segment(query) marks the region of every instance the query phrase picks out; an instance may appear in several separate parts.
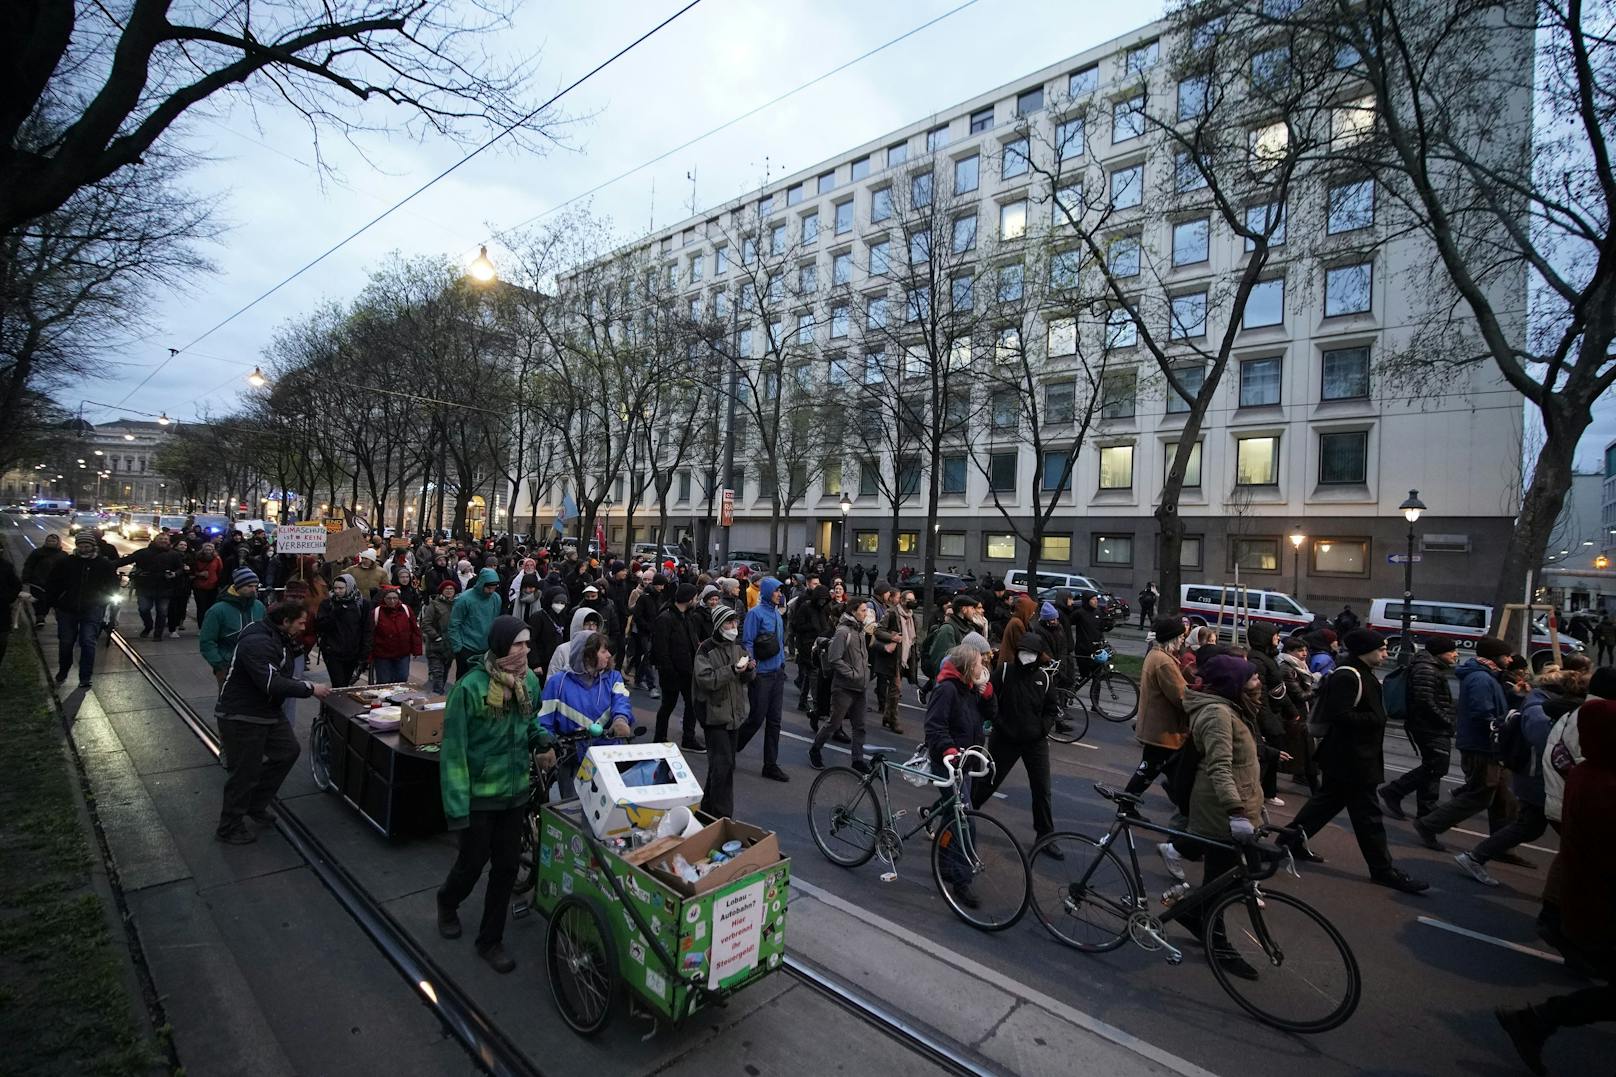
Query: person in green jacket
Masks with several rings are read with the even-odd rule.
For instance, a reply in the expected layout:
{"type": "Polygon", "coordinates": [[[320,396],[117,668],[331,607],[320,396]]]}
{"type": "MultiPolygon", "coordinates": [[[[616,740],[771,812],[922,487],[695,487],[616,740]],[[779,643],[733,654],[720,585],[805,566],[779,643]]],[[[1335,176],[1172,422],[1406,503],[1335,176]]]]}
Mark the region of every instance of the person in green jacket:
{"type": "Polygon", "coordinates": [[[488,629],[486,650],[477,666],[456,681],[445,708],[444,733],[439,755],[442,802],[449,829],[460,831],[458,855],[437,895],[438,928],[443,938],[455,939],[463,933],[456,910],[474,888],[486,864],[490,866],[483,911],[475,942],[477,953],[499,973],[509,973],[516,965],[502,945],[506,916],[519,866],[522,828],[527,825],[531,752],[541,748],[540,765],[553,767],[556,757],[549,737],[536,720],[543,691],[537,676],[527,668],[529,630],[519,618],[501,615],[488,629]]]}
{"type": "Polygon", "coordinates": [[[494,568],[483,568],[469,587],[456,598],[451,613],[448,635],[455,657],[455,675],[457,680],[476,667],[476,659],[489,647],[489,630],[503,607],[503,600],[499,593],[499,576],[494,568]]]}
{"type": "Polygon", "coordinates": [[[235,570],[230,585],[209,608],[202,622],[199,640],[200,653],[212,669],[221,688],[227,674],[239,635],[248,625],[266,619],[266,607],[257,597],[259,578],[251,569],[243,567],[235,570]]]}

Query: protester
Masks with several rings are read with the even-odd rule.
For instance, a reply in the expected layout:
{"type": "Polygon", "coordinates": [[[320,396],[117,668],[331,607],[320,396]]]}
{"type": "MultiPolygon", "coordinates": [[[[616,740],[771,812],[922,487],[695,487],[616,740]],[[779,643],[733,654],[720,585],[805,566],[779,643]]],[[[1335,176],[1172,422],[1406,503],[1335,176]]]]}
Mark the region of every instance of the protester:
{"type": "MultiPolygon", "coordinates": [[[[172,579],[169,596],[166,628],[170,636],[182,635],[192,592],[192,574],[194,570],[194,557],[189,543],[183,538],[174,538],[173,547],[181,562],[182,570],[172,579]]],[[[200,617],[197,624],[200,628],[200,617]]]]}
{"type": "Polygon", "coordinates": [[[14,622],[25,615],[32,621],[32,612],[20,600],[23,590],[21,579],[12,561],[9,548],[0,544],[0,663],[4,659],[14,622]]]}
{"type": "Polygon", "coordinates": [[[1448,637],[1437,636],[1428,639],[1424,650],[1413,657],[1406,674],[1404,732],[1421,760],[1419,764],[1383,787],[1378,794],[1387,815],[1393,819],[1407,820],[1401,802],[1411,793],[1416,795],[1416,818],[1428,815],[1438,807],[1442,779],[1449,771],[1455,724],[1454,702],[1448,683],[1449,671],[1457,660],[1457,642],[1448,637]]]}
{"type": "Polygon", "coordinates": [[[345,571],[354,579],[358,594],[372,604],[376,603],[380,587],[392,581],[388,569],[378,564],[376,550],[367,548],[359,552],[357,565],[349,568],[345,571]]]}
{"type": "Polygon", "coordinates": [[[322,657],[326,665],[331,686],[344,687],[354,684],[370,653],[372,622],[369,602],[359,594],[352,576],[344,572],[334,581],[329,595],[320,606],[314,619],[322,657]]]}
{"type": "Polygon", "coordinates": [[[208,542],[203,542],[190,566],[191,576],[191,590],[195,600],[197,624],[204,625],[209,608],[217,601],[220,588],[228,578],[223,575],[223,562],[217,555],[215,544],[208,542]]]}
{"type": "Polygon", "coordinates": [[[737,642],[738,628],[734,611],[726,606],[719,606],[713,613],[714,634],[698,647],[694,660],[693,685],[694,698],[701,705],[708,755],[708,768],[701,807],[707,814],[718,817],[734,817],[733,778],[737,753],[741,746],[741,710],[744,705],[755,714],[755,704],[748,689],[754,681],[759,661],[737,642]]]}
{"type": "MultiPolygon", "coordinates": [[[[136,593],[139,613],[143,626],[140,637],[160,641],[167,626],[169,596],[175,579],[186,570],[183,559],[171,549],[168,535],[160,533],[152,538],[148,546],[118,559],[115,566],[133,565],[132,582],[136,593]]],[[[81,536],[89,539],[93,548],[95,540],[90,536],[81,536]]]]}
{"type": "Polygon", "coordinates": [[[748,686],[749,713],[736,738],[735,751],[743,751],[760,730],[764,733],[762,776],[781,782],[789,781],[789,777],[778,764],[785,681],[785,622],[781,612],[783,599],[780,580],[769,576],[760,582],[760,602],[746,613],[741,633],[741,645],[755,663],[748,686]]]}
{"type": "Polygon", "coordinates": [[[813,697],[817,676],[812,659],[814,648],[818,640],[830,636],[833,627],[828,615],[829,592],[817,576],[810,576],[806,583],[806,590],[796,599],[790,615],[791,632],[796,665],[797,709],[812,716],[819,708],[813,697]]]}
{"type": "Polygon", "coordinates": [[[1184,644],[1184,625],[1177,618],[1161,618],[1151,624],[1155,645],[1145,655],[1140,675],[1138,718],[1135,727],[1135,738],[1142,750],[1141,761],[1125,787],[1125,792],[1141,798],[1182,746],[1189,735],[1189,718],[1184,706],[1186,684],[1177,656],[1184,644]]]}
{"type": "Polygon", "coordinates": [[[502,603],[499,593],[499,580],[497,572],[491,568],[484,568],[475,576],[475,586],[464,589],[456,598],[451,614],[448,634],[455,657],[455,675],[457,679],[476,667],[479,656],[487,649],[490,629],[495,619],[500,615],[502,603]]]}
{"type": "Polygon", "coordinates": [[[869,768],[864,759],[866,689],[869,677],[869,663],[865,628],[874,624],[874,614],[868,602],[854,599],[848,611],[841,616],[826,652],[826,665],[832,672],[829,721],[817,731],[809,751],[810,765],[815,769],[824,769],[822,750],[826,742],[848,722],[851,728],[851,767],[864,774],[869,768]]]}
{"type": "MultiPolygon", "coordinates": [[[[997,664],[989,676],[997,714],[986,746],[996,766],[986,781],[973,784],[972,807],[981,810],[1020,760],[1026,769],[1031,797],[1035,841],[1055,831],[1047,738],[1059,714],[1059,699],[1047,667],[1050,661],[1048,640],[1038,628],[1025,631],[1018,640],[1015,661],[997,664]]],[[[1044,847],[1045,854],[1056,860],[1065,860],[1064,853],[1055,842],[1044,847]]]]}
{"type": "Polygon", "coordinates": [[[372,683],[383,684],[407,683],[410,678],[411,657],[423,655],[423,635],[415,615],[402,601],[399,588],[389,583],[380,586],[380,602],[372,608],[372,637],[370,655],[372,683]]]}
{"type": "Polygon", "coordinates": [[[457,585],[452,579],[445,578],[440,581],[437,591],[422,611],[419,622],[428,669],[428,686],[431,693],[442,696],[447,689],[449,668],[454,656],[453,646],[449,636],[449,631],[457,585]]]}
{"type": "MultiPolygon", "coordinates": [[[[60,561],[70,556],[63,547],[61,536],[53,532],[47,534],[44,545],[31,550],[25,559],[21,575],[21,581],[35,599],[34,620],[36,629],[43,627],[50,607],[44,596],[51,572],[60,561]]],[[[90,545],[95,546],[93,538],[90,545]]]]}
{"type": "Polygon", "coordinates": [[[572,612],[570,619],[567,638],[555,647],[542,675],[546,680],[569,668],[573,650],[589,635],[601,631],[601,623],[598,611],[585,607],[579,607],[572,612]]]}
{"type": "Polygon", "coordinates": [[[1413,821],[1413,829],[1425,846],[1441,852],[1440,834],[1486,809],[1490,833],[1496,832],[1506,821],[1505,781],[1507,775],[1499,763],[1493,737],[1494,726],[1511,710],[1501,679],[1503,664],[1512,653],[1509,643],[1494,637],[1485,637],[1477,642],[1475,656],[1457,665],[1460,688],[1456,709],[1456,737],[1464,783],[1450,794],[1449,799],[1413,821]]]}
{"type": "Polygon", "coordinates": [[[1294,701],[1301,718],[1289,727],[1285,751],[1289,754],[1292,780],[1307,786],[1311,795],[1317,795],[1320,783],[1320,776],[1314,756],[1313,741],[1307,730],[1306,716],[1310,715],[1318,678],[1309,670],[1307,662],[1307,644],[1301,637],[1293,635],[1285,638],[1279,657],[1279,663],[1287,681],[1287,691],[1294,701]]]}
{"type": "Polygon", "coordinates": [[[530,631],[529,666],[536,671],[547,668],[556,650],[567,638],[567,597],[564,587],[550,586],[543,591],[540,604],[525,620],[530,631]]]}
{"type": "Polygon", "coordinates": [[[217,684],[222,687],[242,631],[249,625],[264,620],[267,608],[257,597],[260,581],[253,571],[243,567],[235,570],[230,584],[221,598],[210,606],[199,635],[199,648],[201,655],[213,671],[217,684]]]}
{"type": "MultiPolygon", "coordinates": [[[[549,675],[545,683],[539,722],[550,734],[557,735],[576,733],[598,724],[603,732],[587,739],[589,745],[614,743],[631,735],[633,715],[629,691],[620,672],[614,669],[609,637],[600,631],[588,630],[566,652],[566,667],[549,675]]],[[[559,798],[568,800],[574,796],[574,780],[580,757],[572,756],[559,761],[557,775],[559,798]]]]}
{"type": "MultiPolygon", "coordinates": [[[[982,636],[982,647],[960,644],[943,656],[928,701],[925,722],[925,743],[932,772],[940,776],[947,775],[944,758],[984,743],[984,712],[981,701],[992,699],[993,693],[988,671],[986,639],[982,636]]],[[[942,859],[944,880],[959,903],[967,908],[977,908],[980,902],[971,889],[971,872],[956,849],[960,842],[949,842],[942,859]]],[[[962,796],[969,801],[973,796],[972,780],[967,778],[962,781],[962,796]]]]}
{"type": "Polygon", "coordinates": [[[396,583],[401,603],[407,608],[419,619],[425,596],[414,586],[415,576],[413,571],[406,567],[399,567],[395,574],[396,583]]]}
{"type": "Polygon", "coordinates": [[[79,687],[91,687],[98,635],[106,619],[106,606],[118,589],[117,574],[111,562],[99,557],[94,537],[82,532],[76,537],[74,555],[56,559],[44,586],[44,608],[54,610],[57,622],[58,654],[57,684],[64,684],[72,667],[75,649],[79,657],[79,687]]]}

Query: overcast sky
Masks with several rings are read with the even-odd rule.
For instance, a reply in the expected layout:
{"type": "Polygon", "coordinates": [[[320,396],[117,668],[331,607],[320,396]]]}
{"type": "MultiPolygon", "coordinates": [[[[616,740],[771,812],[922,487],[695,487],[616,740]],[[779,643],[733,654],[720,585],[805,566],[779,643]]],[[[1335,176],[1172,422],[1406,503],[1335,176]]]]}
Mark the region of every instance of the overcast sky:
{"type": "MultiPolygon", "coordinates": [[[[266,301],[187,350],[129,399],[126,407],[181,417],[229,412],[275,328],[329,299],[348,301],[362,288],[366,271],[390,251],[470,259],[492,233],[532,218],[959,5],[962,0],[909,0],[902,4],[872,4],[864,0],[707,0],[564,99],[563,112],[582,119],[566,129],[567,146],[540,157],[491,149],[266,301]]],[[[597,193],[592,204],[625,234],[688,217],[694,173],[698,209],[721,202],[771,176],[786,175],[1142,25],[1162,14],[1162,0],[1127,6],[1065,0],[981,0],[877,55],[597,193]]],[[[190,179],[199,194],[220,194],[227,232],[210,253],[219,271],[155,303],[152,333],[129,348],[116,376],[84,386],[84,397],[117,404],[175,348],[182,347],[463,154],[457,144],[373,135],[360,140],[368,161],[339,140],[324,138],[322,150],[340,174],[321,183],[307,126],[284,112],[262,107],[190,123],[186,143],[208,159],[190,179]]],[[[611,3],[608,19],[601,4],[526,4],[500,46],[539,57],[535,101],[574,79],[682,5],[680,0],[611,3]]],[[[1603,445],[1616,435],[1616,408],[1606,406],[1582,448],[1578,463],[1596,467],[1603,445]]],[[[87,406],[87,416],[102,422],[121,413],[87,406]]],[[[382,127],[390,114],[379,108],[371,118],[382,127]]]]}

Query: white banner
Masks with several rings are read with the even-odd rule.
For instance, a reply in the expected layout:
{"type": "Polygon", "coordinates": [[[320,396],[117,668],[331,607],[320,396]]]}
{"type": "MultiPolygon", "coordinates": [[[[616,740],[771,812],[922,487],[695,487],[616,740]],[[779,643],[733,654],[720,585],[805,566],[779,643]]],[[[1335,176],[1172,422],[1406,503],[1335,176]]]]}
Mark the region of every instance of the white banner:
{"type": "Polygon", "coordinates": [[[322,524],[307,525],[298,523],[297,525],[284,525],[277,530],[275,544],[276,554],[324,554],[329,533],[322,524]]]}

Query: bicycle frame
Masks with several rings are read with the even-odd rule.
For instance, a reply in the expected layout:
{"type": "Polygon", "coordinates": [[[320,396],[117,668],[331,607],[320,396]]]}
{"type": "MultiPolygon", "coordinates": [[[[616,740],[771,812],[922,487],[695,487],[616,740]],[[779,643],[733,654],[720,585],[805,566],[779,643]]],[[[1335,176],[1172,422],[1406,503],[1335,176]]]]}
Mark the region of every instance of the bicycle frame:
{"type": "MultiPolygon", "coordinates": [[[[936,800],[918,813],[918,821],[907,830],[901,831],[892,825],[906,810],[895,811],[892,807],[888,771],[924,778],[928,784],[935,785],[938,777],[931,771],[891,762],[878,755],[872,758],[870,773],[863,778],[860,796],[869,795],[876,798],[882,820],[898,835],[900,845],[938,818],[946,808],[952,821],[956,823],[956,832],[968,837],[969,828],[963,825],[965,810],[959,786],[952,783],[940,792],[936,800]],[[874,792],[879,784],[879,793],[874,792]]],[[[853,818],[849,818],[841,825],[864,825],[853,818]]],[[[974,857],[974,853],[966,851],[967,857],[974,857]]]]}
{"type": "MultiPolygon", "coordinates": [[[[1277,861],[1271,870],[1253,872],[1248,865],[1246,851],[1231,843],[1220,842],[1119,811],[1108,833],[1097,843],[1102,850],[1114,847],[1119,833],[1124,836],[1133,880],[1139,895],[1139,910],[1148,909],[1149,901],[1133,833],[1135,827],[1172,838],[1187,840],[1241,854],[1236,866],[1193,889],[1183,897],[1196,896],[1199,901],[1187,902],[1182,898],[1157,918],[1164,924],[1175,920],[1185,908],[1202,909],[1236,884],[1254,897],[1257,882],[1272,875],[1277,869],[1277,861]]],[[[1087,890],[1089,878],[1102,862],[1103,857],[1097,857],[1077,884],[1087,890]]]]}

